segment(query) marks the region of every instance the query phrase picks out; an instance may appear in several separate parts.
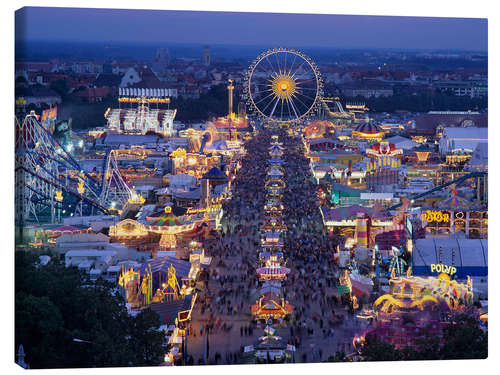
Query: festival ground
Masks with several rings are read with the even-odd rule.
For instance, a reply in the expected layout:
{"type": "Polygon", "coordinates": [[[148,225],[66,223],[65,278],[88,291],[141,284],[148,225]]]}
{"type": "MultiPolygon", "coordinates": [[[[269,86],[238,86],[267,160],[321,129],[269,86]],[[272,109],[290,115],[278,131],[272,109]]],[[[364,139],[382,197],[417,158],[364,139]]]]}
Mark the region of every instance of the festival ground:
{"type": "MultiPolygon", "coordinates": [[[[250,314],[250,306],[258,297],[258,282],[254,272],[260,245],[259,227],[264,223],[264,186],[267,150],[270,137],[269,131],[264,131],[246,144],[247,152],[235,183],[233,198],[225,209],[222,234],[219,238],[205,244],[207,249],[213,257],[207,291],[201,293],[188,330],[188,363],[197,364],[205,363],[207,349],[205,334],[209,326],[208,351],[209,364],[243,363],[243,347],[255,343],[262,334],[262,327],[255,323],[250,314]]],[[[348,350],[355,332],[363,331],[362,321],[356,318],[342,302],[336,293],[337,268],[333,262],[333,252],[340,238],[325,237],[315,200],[315,187],[299,140],[280,132],[280,141],[285,142],[284,165],[287,187],[283,195],[284,218],[288,228],[284,251],[291,272],[284,284],[284,295],[294,308],[292,316],[277,327],[277,334],[287,342],[296,346],[295,362],[314,362],[324,360],[338,351],[344,352],[348,350]]]]}

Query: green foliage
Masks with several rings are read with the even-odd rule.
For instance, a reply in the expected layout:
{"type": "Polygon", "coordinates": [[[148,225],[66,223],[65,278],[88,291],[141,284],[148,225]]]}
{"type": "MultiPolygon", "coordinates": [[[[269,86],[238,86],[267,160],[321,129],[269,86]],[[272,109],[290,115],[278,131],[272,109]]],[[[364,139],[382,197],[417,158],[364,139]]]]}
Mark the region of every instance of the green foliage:
{"type": "Polygon", "coordinates": [[[324,362],[347,362],[348,360],[344,352],[341,352],[337,351],[334,356],[329,356],[327,360],[324,362]]]}
{"type": "Polygon", "coordinates": [[[410,360],[438,360],[461,359],[485,359],[488,355],[488,335],[480,327],[478,320],[470,315],[461,314],[454,317],[450,323],[444,330],[443,340],[429,333],[427,336],[416,342],[416,346],[412,348],[408,347],[398,350],[393,345],[378,340],[374,337],[368,337],[365,344],[361,350],[361,355],[364,361],[387,361],[410,360]]]}
{"type": "Polygon", "coordinates": [[[66,79],[60,79],[54,81],[50,83],[50,88],[56,92],[62,97],[60,98],[65,98],[68,92],[69,88],[66,79]]]}
{"type": "Polygon", "coordinates": [[[445,336],[447,339],[440,351],[443,357],[450,359],[485,359],[488,355],[488,335],[480,327],[476,319],[467,315],[460,315],[454,319],[454,324],[450,324],[445,331],[445,336]]]}
{"type": "Polygon", "coordinates": [[[361,354],[364,360],[369,361],[395,361],[403,359],[401,353],[391,344],[386,343],[381,341],[377,341],[372,338],[367,338],[365,345],[362,347],[361,354]]]}
{"type": "MultiPolygon", "coordinates": [[[[203,121],[211,117],[216,117],[225,116],[228,112],[228,94],[226,85],[222,84],[221,85],[213,86],[207,93],[201,94],[199,99],[185,99],[181,97],[172,100],[171,104],[171,108],[177,108],[176,120],[183,122],[203,121]]],[[[237,111],[238,106],[237,95],[235,91],[233,99],[234,100],[233,111],[237,111]]]]}
{"type": "Polygon", "coordinates": [[[26,353],[26,362],[33,368],[96,367],[157,365],[161,363],[163,352],[163,333],[158,330],[160,323],[158,315],[150,310],[146,310],[132,318],[127,312],[123,298],[119,295],[110,283],[100,280],[95,283],[90,283],[87,276],[74,268],[67,268],[54,257],[48,265],[41,267],[37,265],[37,256],[28,252],[16,252],[16,296],[15,349],[22,343],[26,353]],[[75,338],[85,342],[74,342],[75,338]]]}
{"type": "Polygon", "coordinates": [[[131,327],[131,346],[134,347],[139,348],[135,353],[134,361],[146,365],[155,365],[162,361],[164,352],[162,346],[164,339],[164,334],[158,330],[160,323],[159,316],[149,308],[144,310],[140,314],[136,316],[131,327]]]}
{"type": "Polygon", "coordinates": [[[117,103],[116,98],[107,97],[102,102],[90,103],[75,99],[70,99],[64,100],[60,107],[61,107],[60,112],[64,112],[68,116],[72,118],[72,129],[77,130],[83,130],[99,126],[104,126],[107,120],[103,117],[108,107],[116,107],[117,103]]]}

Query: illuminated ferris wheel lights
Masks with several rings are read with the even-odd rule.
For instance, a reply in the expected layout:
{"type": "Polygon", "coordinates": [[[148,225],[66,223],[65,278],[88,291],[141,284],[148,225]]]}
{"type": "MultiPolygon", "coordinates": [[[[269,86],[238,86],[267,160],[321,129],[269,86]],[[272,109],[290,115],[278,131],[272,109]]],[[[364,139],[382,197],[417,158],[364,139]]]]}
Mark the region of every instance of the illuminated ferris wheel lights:
{"type": "Polygon", "coordinates": [[[278,47],[260,54],[256,60],[251,64],[247,73],[244,88],[244,96],[252,111],[260,118],[280,122],[294,122],[303,120],[310,116],[311,112],[317,108],[318,101],[322,94],[322,84],[320,74],[313,61],[302,53],[293,49],[278,47]]]}

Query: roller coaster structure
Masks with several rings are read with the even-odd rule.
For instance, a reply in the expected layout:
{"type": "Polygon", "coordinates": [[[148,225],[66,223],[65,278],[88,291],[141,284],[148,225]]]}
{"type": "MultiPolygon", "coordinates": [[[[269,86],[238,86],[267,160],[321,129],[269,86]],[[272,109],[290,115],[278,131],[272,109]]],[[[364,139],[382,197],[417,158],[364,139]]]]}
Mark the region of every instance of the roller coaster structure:
{"type": "Polygon", "coordinates": [[[31,111],[21,124],[16,117],[15,179],[16,187],[16,224],[23,227],[26,223],[55,222],[60,221],[61,213],[67,215],[76,215],[109,214],[113,202],[124,204],[132,195],[130,188],[126,185],[121,176],[113,152],[108,153],[102,182],[98,181],[84,171],[77,162],[39,121],[35,112],[31,111]]]}
{"type": "MultiPolygon", "coordinates": [[[[420,199],[437,191],[439,191],[453,184],[458,185],[464,183],[467,179],[472,178],[483,178],[487,176],[487,172],[472,172],[468,174],[445,183],[435,187],[423,193],[415,194],[409,197],[411,203],[416,200],[420,199]]],[[[393,210],[397,209],[403,205],[401,201],[400,203],[394,205],[388,208],[388,210],[393,210]]]]}

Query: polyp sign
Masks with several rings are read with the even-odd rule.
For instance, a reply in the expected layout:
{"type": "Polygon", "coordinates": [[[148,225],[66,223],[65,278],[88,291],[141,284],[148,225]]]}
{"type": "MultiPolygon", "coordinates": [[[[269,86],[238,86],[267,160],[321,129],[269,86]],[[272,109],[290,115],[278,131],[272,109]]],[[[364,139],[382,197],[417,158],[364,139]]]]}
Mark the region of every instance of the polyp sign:
{"type": "Polygon", "coordinates": [[[431,269],[431,272],[444,273],[445,273],[451,276],[456,273],[457,270],[456,267],[443,264],[432,264],[430,265],[431,269]]]}

